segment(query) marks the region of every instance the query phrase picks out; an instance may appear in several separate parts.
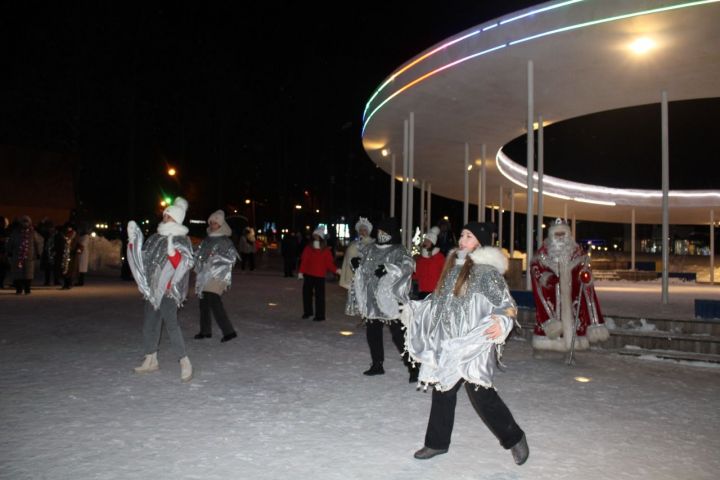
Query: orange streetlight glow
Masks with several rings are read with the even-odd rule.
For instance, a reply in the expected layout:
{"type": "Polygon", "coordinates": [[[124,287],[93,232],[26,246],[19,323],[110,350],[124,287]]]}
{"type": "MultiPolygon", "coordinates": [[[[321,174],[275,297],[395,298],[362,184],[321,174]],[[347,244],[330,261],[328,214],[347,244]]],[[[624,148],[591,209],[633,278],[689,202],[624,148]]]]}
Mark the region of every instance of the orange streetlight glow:
{"type": "Polygon", "coordinates": [[[171,168],[168,169],[167,172],[169,176],[175,176],[177,172],[176,169],[171,167],[171,168]]]}

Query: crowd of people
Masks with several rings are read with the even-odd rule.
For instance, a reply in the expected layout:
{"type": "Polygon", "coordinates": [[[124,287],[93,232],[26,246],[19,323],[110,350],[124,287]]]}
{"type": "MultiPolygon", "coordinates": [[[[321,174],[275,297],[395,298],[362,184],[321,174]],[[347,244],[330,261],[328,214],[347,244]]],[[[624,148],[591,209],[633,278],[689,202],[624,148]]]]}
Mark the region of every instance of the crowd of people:
{"type": "Polygon", "coordinates": [[[76,286],[84,286],[89,260],[89,232],[85,229],[79,231],[75,224],[69,222],[57,227],[50,219],[43,219],[36,227],[28,215],[18,216],[11,224],[5,217],[0,217],[0,288],[4,289],[9,279],[8,285],[15,288],[17,295],[32,293],[32,287],[37,267],[43,272],[44,286],[58,286],[66,290],[76,286]]]}
{"type": "MultiPolygon", "coordinates": [[[[493,224],[470,222],[463,227],[457,242],[448,221],[430,229],[423,236],[418,255],[411,256],[401,242],[401,233],[395,218],[383,218],[375,225],[362,216],[354,226],[358,237],[346,247],[341,267],[336,266],[334,250],[327,245],[325,230],[318,227],[307,241],[288,233],[281,243],[285,276],[302,279],[302,319],[325,320],[325,292],[327,275],[336,277],[340,286],[348,291],[344,314],[357,317],[365,327],[371,365],[361,373],[367,376],[383,375],[385,358],[383,332],[387,326],[399,358],[407,368],[410,381],[420,390],[432,390],[430,413],[423,447],[415,452],[415,458],[425,460],[449,451],[457,393],[463,385],[478,415],[519,466],[527,460],[529,451],[524,433],[494,387],[493,379],[501,359],[503,345],[516,324],[516,306],[503,276],[508,267],[507,255],[493,245],[493,224]]],[[[177,316],[187,297],[192,272],[195,276],[195,293],[199,300],[199,330],[195,340],[211,339],[213,317],[222,333],[221,343],[238,337],[221,299],[231,285],[234,265],[239,259],[241,269],[255,270],[255,232],[247,227],[236,244],[221,209],[208,216],[207,237],[194,249],[184,223],[188,202],[179,197],[165,209],[156,231],[146,239],[141,229],[133,220],[126,225],[128,238],[126,255],[131,273],[145,301],[142,333],[144,360],[134,371],[141,375],[159,370],[158,351],[163,324],[180,368],[180,381],[191,382],[193,371],[177,316]]],[[[40,262],[46,284],[61,284],[63,288],[84,284],[82,257],[88,244],[70,223],[57,229],[43,221],[36,230],[26,215],[3,228],[1,281],[9,269],[17,293],[30,294],[35,260],[40,262]]]]}

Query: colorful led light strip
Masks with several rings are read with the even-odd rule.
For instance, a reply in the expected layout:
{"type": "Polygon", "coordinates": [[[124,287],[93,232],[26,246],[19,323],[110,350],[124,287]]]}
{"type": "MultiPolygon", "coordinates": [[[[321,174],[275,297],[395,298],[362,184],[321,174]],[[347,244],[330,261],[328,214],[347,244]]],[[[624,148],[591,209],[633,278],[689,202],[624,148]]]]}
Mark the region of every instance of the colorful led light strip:
{"type": "MultiPolygon", "coordinates": [[[[365,115],[371,103],[374,99],[387,85],[391,83],[400,75],[409,69],[438,52],[446,48],[473,36],[477,35],[481,30],[475,30],[475,31],[444,44],[423,55],[399,70],[395,72],[380,86],[366,103],[363,113],[363,121],[365,121],[365,115]]],[[[573,3],[577,3],[586,0],[572,0],[567,2],[533,10],[522,15],[497,23],[482,28],[483,32],[497,27],[505,23],[509,23],[515,20],[539,13],[556,9],[573,3]]]]}
{"type": "MultiPolygon", "coordinates": [[[[431,76],[465,61],[501,48],[514,45],[550,35],[609,22],[645,15],[719,2],[720,0],[701,0],[697,1],[640,11],[593,21],[577,24],[515,40],[489,50],[477,53],[448,64],[418,78],[402,87],[380,103],[366,118],[365,115],[371,103],[383,89],[401,73],[440,50],[450,45],[445,44],[420,58],[416,61],[394,74],[377,90],[366,104],[363,115],[363,123],[362,136],[372,116],[384,105],[398,94],[417,84],[431,76]]],[[[529,12],[517,18],[526,17],[540,11],[549,11],[549,7],[529,12]]],[[[575,3],[571,1],[556,5],[551,7],[557,8],[575,3]]],[[[466,37],[475,35],[477,31],[466,37]]],[[[454,39],[451,43],[457,43],[454,39]]]]}
{"type": "Polygon", "coordinates": [[[425,74],[402,87],[389,96],[372,111],[363,125],[362,134],[364,134],[365,129],[370,119],[380,108],[393,98],[406,90],[432,76],[454,66],[479,56],[487,54],[500,49],[505,48],[508,44],[502,44],[491,48],[468,56],[455,61],[425,74]]]}
{"type": "Polygon", "coordinates": [[[480,30],[476,30],[466,35],[446,43],[422,56],[391,75],[378,89],[368,101],[363,112],[363,120],[365,119],[365,115],[371,103],[378,94],[389,84],[395,80],[395,78],[422,61],[440,51],[452,45],[471,37],[480,33],[480,30]]]}

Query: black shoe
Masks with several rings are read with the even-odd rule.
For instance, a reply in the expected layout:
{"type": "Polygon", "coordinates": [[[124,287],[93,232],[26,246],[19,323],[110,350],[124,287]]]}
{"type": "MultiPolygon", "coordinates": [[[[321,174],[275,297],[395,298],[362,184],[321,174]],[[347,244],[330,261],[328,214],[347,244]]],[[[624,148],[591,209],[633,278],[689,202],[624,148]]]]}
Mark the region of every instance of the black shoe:
{"type": "Polygon", "coordinates": [[[229,341],[237,337],[237,333],[236,332],[232,332],[232,333],[225,335],[222,337],[221,342],[222,343],[229,341]]]}
{"type": "Polygon", "coordinates": [[[313,321],[325,321],[325,317],[313,317],[313,321]]]}
{"type": "Polygon", "coordinates": [[[438,455],[447,453],[449,449],[433,449],[426,446],[415,452],[414,458],[423,460],[432,458],[438,455]]]}
{"type": "Polygon", "coordinates": [[[514,460],[517,465],[521,465],[524,464],[529,456],[529,447],[528,447],[525,435],[523,434],[522,439],[511,448],[511,452],[514,460]]]}
{"type": "Polygon", "coordinates": [[[307,319],[311,317],[313,315],[309,314],[303,314],[301,318],[303,319],[307,319]]]}
{"type": "Polygon", "coordinates": [[[409,377],[409,383],[416,383],[418,382],[419,368],[417,367],[412,367],[410,368],[409,377]]]}
{"type": "Polygon", "coordinates": [[[364,375],[372,376],[377,375],[381,375],[385,373],[383,367],[382,362],[376,362],[378,363],[373,363],[369,369],[363,372],[364,375]]]}
{"type": "Polygon", "coordinates": [[[210,334],[205,334],[201,332],[195,335],[194,338],[197,339],[211,338],[213,336],[210,334]]]}

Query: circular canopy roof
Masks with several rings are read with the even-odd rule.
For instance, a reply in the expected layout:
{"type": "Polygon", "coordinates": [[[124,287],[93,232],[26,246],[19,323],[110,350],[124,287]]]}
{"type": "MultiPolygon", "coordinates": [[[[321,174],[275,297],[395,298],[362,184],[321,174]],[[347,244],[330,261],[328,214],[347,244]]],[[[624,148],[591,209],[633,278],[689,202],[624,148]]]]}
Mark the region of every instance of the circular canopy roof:
{"type": "MultiPolygon", "coordinates": [[[[433,193],[462,201],[465,142],[470,144],[471,163],[479,163],[483,143],[487,152],[486,203],[497,204],[501,185],[508,192],[515,187],[515,208],[524,213],[526,168],[503,153],[501,148],[526,130],[528,105],[528,61],[533,61],[534,112],[549,124],[597,112],[660,102],[661,92],[666,90],[669,101],[720,97],[720,1],[569,0],[545,3],[477,26],[427,50],[396,70],[378,89],[367,103],[364,118],[363,142],[367,153],[381,168],[390,172],[390,161],[380,153],[384,148],[402,157],[404,120],[414,114],[414,178],[431,182],[433,193]]],[[[633,207],[639,223],[661,223],[661,190],[618,189],[574,182],[546,175],[544,181],[544,216],[562,216],[565,206],[579,219],[629,223],[633,207]]],[[[720,206],[720,190],[670,191],[670,223],[709,224],[709,209],[720,206]]],[[[602,171],[604,164],[591,164],[587,169],[602,171]]],[[[699,176],[702,170],[704,159],[697,159],[699,176]]]]}

